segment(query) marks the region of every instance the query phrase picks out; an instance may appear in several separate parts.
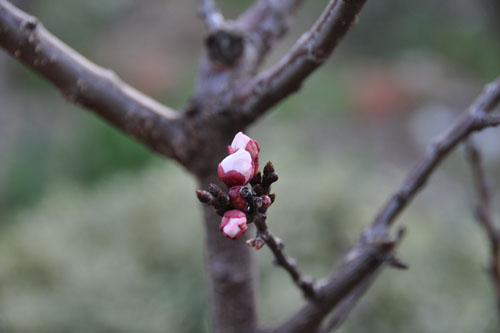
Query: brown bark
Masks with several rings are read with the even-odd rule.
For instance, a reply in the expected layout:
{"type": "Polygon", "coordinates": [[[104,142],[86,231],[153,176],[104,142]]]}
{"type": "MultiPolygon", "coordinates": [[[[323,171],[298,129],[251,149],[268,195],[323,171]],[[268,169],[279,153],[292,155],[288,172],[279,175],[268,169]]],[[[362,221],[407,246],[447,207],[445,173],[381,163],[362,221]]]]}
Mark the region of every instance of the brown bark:
{"type": "MultiPolygon", "coordinates": [[[[203,210],[206,234],[206,265],[212,301],[211,315],[213,331],[230,333],[235,332],[255,332],[257,324],[254,288],[254,266],[249,248],[244,241],[248,235],[241,238],[237,241],[222,237],[218,228],[221,219],[211,207],[206,206],[203,210]]],[[[209,183],[216,182],[216,177],[209,177],[199,181],[200,188],[207,188],[209,183]]]]}

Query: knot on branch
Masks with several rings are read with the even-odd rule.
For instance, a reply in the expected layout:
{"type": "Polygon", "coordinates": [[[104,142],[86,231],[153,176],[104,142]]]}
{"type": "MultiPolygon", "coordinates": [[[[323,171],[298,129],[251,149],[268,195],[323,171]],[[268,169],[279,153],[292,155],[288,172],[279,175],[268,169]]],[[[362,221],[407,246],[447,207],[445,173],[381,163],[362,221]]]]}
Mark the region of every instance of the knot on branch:
{"type": "Polygon", "coordinates": [[[243,55],[245,43],[243,34],[235,31],[219,30],[207,36],[205,44],[210,59],[226,67],[232,67],[236,65],[243,55]]]}
{"type": "Polygon", "coordinates": [[[393,239],[387,239],[375,241],[374,240],[372,244],[376,246],[376,250],[380,253],[378,255],[380,260],[385,261],[389,266],[394,268],[399,269],[405,270],[409,268],[408,264],[404,263],[403,261],[396,257],[394,253],[394,249],[399,245],[403,238],[407,230],[403,227],[399,228],[395,238],[393,239]]]}
{"type": "Polygon", "coordinates": [[[299,287],[301,288],[303,292],[305,297],[312,300],[317,299],[318,294],[315,286],[315,282],[313,278],[307,277],[302,277],[298,282],[299,287]]]}
{"type": "Polygon", "coordinates": [[[324,50],[323,48],[317,47],[313,41],[311,41],[306,45],[307,55],[307,59],[314,63],[314,64],[321,65],[329,58],[330,53],[324,50]]]}
{"type": "Polygon", "coordinates": [[[351,262],[368,251],[372,253],[379,260],[386,263],[390,266],[397,269],[408,269],[408,265],[401,260],[395,257],[394,252],[395,248],[399,245],[405,235],[406,229],[402,227],[398,231],[395,237],[391,239],[385,228],[381,229],[372,226],[372,227],[365,230],[362,234],[360,241],[356,247],[352,249],[350,253],[347,255],[346,262],[351,262]]]}
{"type": "Polygon", "coordinates": [[[34,31],[37,27],[39,23],[39,21],[34,17],[30,17],[23,23],[22,28],[27,30],[30,31],[34,31]]]}

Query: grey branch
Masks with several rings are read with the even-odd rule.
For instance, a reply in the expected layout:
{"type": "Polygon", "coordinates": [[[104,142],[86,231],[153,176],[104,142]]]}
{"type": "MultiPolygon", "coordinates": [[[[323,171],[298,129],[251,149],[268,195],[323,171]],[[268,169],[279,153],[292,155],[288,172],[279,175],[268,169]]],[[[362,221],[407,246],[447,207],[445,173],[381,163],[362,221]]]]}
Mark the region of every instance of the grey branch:
{"type": "Polygon", "coordinates": [[[244,115],[246,119],[250,122],[257,118],[263,113],[292,93],[299,89],[303,81],[316,69],[323,64],[352,26],[356,23],[358,14],[367,0],[331,0],[320,17],[309,31],[302,36],[291,50],[273,67],[257,76],[233,92],[230,98],[244,115]]]}
{"type": "Polygon", "coordinates": [[[238,19],[238,23],[247,34],[247,37],[257,49],[259,59],[257,62],[259,65],[272,48],[273,44],[284,36],[288,30],[290,18],[305,0],[283,0],[279,1],[273,0],[259,0],[242,15],[238,19]]]}
{"type": "Polygon", "coordinates": [[[207,26],[211,32],[217,31],[224,23],[224,19],[222,14],[218,11],[215,5],[214,0],[199,0],[199,8],[198,12],[200,17],[204,20],[207,26]]]}
{"type": "Polygon", "coordinates": [[[168,143],[181,141],[182,134],[180,130],[180,118],[176,112],[162,105],[123,82],[111,71],[98,66],[82,56],[47,31],[36,18],[23,12],[5,0],[0,0],[0,47],[22,62],[40,75],[54,84],[68,101],[79,104],[91,110],[124,132],[134,137],[152,149],[168,157],[176,157],[177,152],[174,146],[168,143]]]}
{"type": "Polygon", "coordinates": [[[487,271],[490,277],[496,292],[497,304],[498,310],[500,315],[500,230],[495,226],[491,204],[491,193],[487,178],[482,164],[482,160],[480,152],[470,137],[466,144],[466,150],[468,159],[471,169],[473,175],[474,183],[478,198],[478,202],[476,206],[475,215],[477,221],[484,231],[489,243],[490,256],[487,271]]]}
{"type": "Polygon", "coordinates": [[[277,328],[276,332],[298,332],[318,330],[320,323],[329,312],[334,311],[341,306],[346,309],[340,313],[344,319],[351,307],[343,301],[350,297],[353,301],[357,301],[356,292],[360,289],[359,296],[366,290],[374,279],[370,279],[383,264],[392,261],[394,248],[399,243],[401,236],[391,242],[389,235],[389,228],[394,222],[396,218],[408,205],[414,197],[424,186],[429,178],[443,159],[460,143],[467,139],[470,134],[488,127],[500,125],[498,121],[492,119],[498,118],[488,114],[500,103],[500,77],[492,83],[488,84],[483,92],[469,108],[439,137],[431,145],[427,152],[416,164],[414,168],[403,183],[377,215],[369,228],[365,230],[357,245],[348,254],[341,268],[329,278],[317,292],[318,301],[313,302],[309,301],[286,321],[277,328]]]}
{"type": "Polygon", "coordinates": [[[425,184],[435,169],[446,156],[452,150],[461,142],[465,140],[473,132],[482,130],[487,127],[496,126],[500,124],[498,116],[488,114],[500,103],[500,77],[497,80],[487,85],[484,91],[468,109],[439,137],[432,143],[426,153],[416,164],[401,187],[392,195],[390,199],[374,220],[373,225],[377,229],[379,234],[385,234],[389,226],[394,222],[396,218],[425,184]]]}
{"type": "Polygon", "coordinates": [[[372,239],[370,233],[365,233],[354,249],[350,251],[342,265],[334,275],[322,283],[318,281],[317,293],[316,300],[307,302],[301,309],[288,318],[289,319],[276,328],[274,332],[314,332],[318,331],[323,320],[326,316],[354,292],[358,286],[364,283],[368,277],[376,273],[384,262],[390,257],[398,244],[400,240],[376,239],[372,239]]]}
{"type": "Polygon", "coordinates": [[[350,294],[343,299],[335,308],[330,315],[327,323],[321,331],[323,333],[332,332],[339,328],[344,321],[347,317],[350,312],[357,304],[366,291],[367,291],[373,282],[377,277],[377,273],[381,271],[379,270],[371,274],[366,276],[364,280],[357,285],[350,294]]]}

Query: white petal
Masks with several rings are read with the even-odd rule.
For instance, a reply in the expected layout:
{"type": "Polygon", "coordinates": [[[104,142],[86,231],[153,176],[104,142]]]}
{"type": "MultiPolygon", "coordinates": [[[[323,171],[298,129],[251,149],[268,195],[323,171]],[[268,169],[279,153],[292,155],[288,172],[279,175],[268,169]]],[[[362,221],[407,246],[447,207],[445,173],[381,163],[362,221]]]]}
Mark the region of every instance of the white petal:
{"type": "Polygon", "coordinates": [[[242,216],[244,217],[236,218],[232,218],[230,222],[231,223],[232,223],[239,226],[240,225],[245,224],[247,222],[246,217],[247,216],[242,216]]]}
{"type": "Polygon", "coordinates": [[[232,221],[231,221],[223,228],[223,232],[232,238],[234,238],[240,231],[240,229],[237,223],[232,223],[232,221]]]}
{"type": "Polygon", "coordinates": [[[253,140],[251,138],[241,132],[240,132],[236,134],[231,144],[231,148],[232,146],[233,150],[237,150],[241,148],[245,150],[246,146],[250,140],[253,140]]]}
{"type": "Polygon", "coordinates": [[[237,152],[228,156],[220,163],[225,173],[227,173],[232,170],[236,171],[244,175],[245,179],[248,180],[251,176],[253,170],[252,161],[251,155],[246,150],[240,149],[237,152]]]}

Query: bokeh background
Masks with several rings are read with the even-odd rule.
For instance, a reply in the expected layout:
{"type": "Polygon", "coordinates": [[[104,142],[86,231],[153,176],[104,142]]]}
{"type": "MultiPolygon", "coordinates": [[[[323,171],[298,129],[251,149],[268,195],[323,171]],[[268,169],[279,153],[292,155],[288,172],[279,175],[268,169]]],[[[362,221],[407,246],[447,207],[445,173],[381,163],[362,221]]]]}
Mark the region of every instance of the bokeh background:
{"type": "MultiPolygon", "coordinates": [[[[158,157],[87,112],[66,102],[54,88],[0,51],[0,330],[7,332],[80,332],[103,331],[130,332],[204,332],[209,330],[209,314],[203,262],[203,237],[199,206],[194,197],[195,181],[177,164],[158,157]]],[[[273,160],[281,179],[274,187],[278,197],[269,214],[270,228],[286,242],[289,253],[297,259],[302,269],[316,277],[326,276],[340,260],[431,140],[474,100],[484,84],[500,74],[500,6],[497,0],[397,0],[368,1],[358,23],[325,66],[312,75],[300,92],[278,106],[248,132],[261,143],[263,160],[273,160]]],[[[398,222],[409,229],[398,255],[411,265],[409,271],[385,270],[340,331],[344,332],[498,332],[494,292],[484,271],[488,246],[471,213],[475,198],[469,171],[461,148],[452,155],[398,222]]],[[[13,2],[41,19],[49,30],[96,63],[111,68],[137,88],[178,109],[186,104],[192,91],[205,30],[196,16],[196,1],[164,0],[86,0],[19,0],[13,2]]],[[[270,252],[264,249],[255,254],[259,272],[259,316],[266,322],[278,322],[301,304],[301,296],[283,270],[272,267],[270,252]]],[[[278,45],[266,66],[275,62],[316,19],[327,1],[306,1],[286,39],[278,45]]],[[[484,150],[489,176],[500,181],[500,130],[488,130],[476,137],[484,150]]],[[[218,0],[227,17],[235,17],[253,1],[218,0]]]]}

